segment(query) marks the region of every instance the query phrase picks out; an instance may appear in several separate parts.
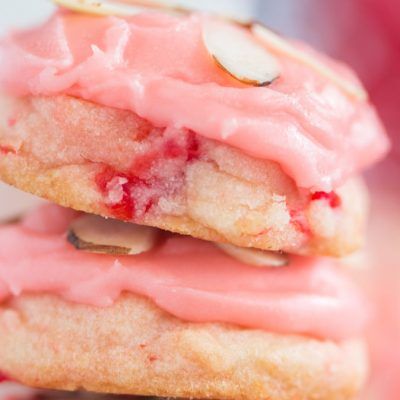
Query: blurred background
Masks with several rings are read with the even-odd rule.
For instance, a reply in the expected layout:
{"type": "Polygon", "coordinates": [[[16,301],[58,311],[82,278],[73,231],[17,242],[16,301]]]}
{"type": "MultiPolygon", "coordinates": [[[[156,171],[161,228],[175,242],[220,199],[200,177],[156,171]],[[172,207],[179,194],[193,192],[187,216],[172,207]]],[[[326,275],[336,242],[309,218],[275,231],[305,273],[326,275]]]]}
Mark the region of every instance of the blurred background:
{"type": "MultiPolygon", "coordinates": [[[[358,73],[370,92],[371,97],[384,121],[393,142],[393,149],[389,158],[372,171],[366,174],[372,194],[372,212],[368,247],[368,265],[355,272],[356,278],[365,286],[376,306],[375,319],[371,325],[369,336],[373,364],[371,382],[363,400],[400,400],[400,183],[400,110],[400,0],[201,0],[187,0],[190,5],[246,16],[252,16],[287,35],[305,40],[325,52],[350,64],[358,73]]],[[[11,27],[22,26],[46,17],[53,10],[48,0],[15,0],[8,2],[3,0],[0,7],[0,34],[11,27]]],[[[38,200],[0,185],[0,220],[14,216],[38,200]]]]}

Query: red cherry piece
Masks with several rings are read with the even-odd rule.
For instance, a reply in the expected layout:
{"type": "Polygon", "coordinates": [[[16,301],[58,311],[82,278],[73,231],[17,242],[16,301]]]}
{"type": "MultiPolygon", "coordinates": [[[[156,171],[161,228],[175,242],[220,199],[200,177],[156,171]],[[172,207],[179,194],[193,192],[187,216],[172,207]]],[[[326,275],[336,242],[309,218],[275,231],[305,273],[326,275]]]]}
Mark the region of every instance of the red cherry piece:
{"type": "Polygon", "coordinates": [[[324,200],[328,201],[331,208],[336,208],[340,207],[342,203],[341,199],[338,194],[333,191],[329,192],[328,192],[319,191],[312,194],[311,199],[313,201],[324,200]]]}

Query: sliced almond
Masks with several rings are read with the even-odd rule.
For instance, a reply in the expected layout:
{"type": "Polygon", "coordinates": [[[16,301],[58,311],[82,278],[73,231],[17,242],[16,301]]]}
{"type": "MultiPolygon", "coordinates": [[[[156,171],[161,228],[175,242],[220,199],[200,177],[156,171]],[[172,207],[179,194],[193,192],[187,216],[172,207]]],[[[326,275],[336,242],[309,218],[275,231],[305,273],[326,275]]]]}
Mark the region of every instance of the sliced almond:
{"type": "Polygon", "coordinates": [[[217,243],[217,247],[218,247],[224,252],[233,258],[248,265],[259,267],[270,267],[275,268],[287,266],[289,263],[289,258],[285,255],[280,253],[268,251],[264,251],[255,249],[247,248],[243,248],[228,244],[217,243]]]}
{"type": "Polygon", "coordinates": [[[96,253],[119,255],[137,255],[151,250],[155,245],[158,238],[158,230],[151,227],[142,226],[111,219],[106,219],[99,216],[87,214],[73,221],[69,229],[68,240],[76,249],[96,253]]]}
{"type": "Polygon", "coordinates": [[[236,79],[244,83],[256,86],[264,86],[269,84],[279,77],[280,73],[280,66],[276,58],[272,55],[249,34],[244,28],[222,20],[216,19],[208,20],[203,23],[203,40],[206,48],[218,65],[236,79]]]}
{"type": "Polygon", "coordinates": [[[326,64],[320,61],[311,55],[297,48],[282,37],[266,27],[260,24],[252,24],[251,30],[255,36],[265,43],[269,49],[290,57],[313,69],[318,73],[334,83],[351,97],[358,99],[362,101],[368,99],[368,95],[364,88],[344,78],[326,64]]]}
{"type": "Polygon", "coordinates": [[[57,5],[76,12],[102,16],[118,16],[127,17],[136,15],[145,12],[149,12],[149,8],[134,5],[121,2],[104,0],[52,0],[57,5]]]}
{"type": "MultiPolygon", "coordinates": [[[[201,5],[188,6],[184,0],[51,0],[57,5],[76,12],[84,13],[101,16],[114,16],[127,17],[146,12],[153,12],[162,11],[172,15],[180,15],[201,10],[201,5]]],[[[219,16],[238,23],[248,27],[252,22],[248,19],[241,18],[215,13],[219,16]]]]}

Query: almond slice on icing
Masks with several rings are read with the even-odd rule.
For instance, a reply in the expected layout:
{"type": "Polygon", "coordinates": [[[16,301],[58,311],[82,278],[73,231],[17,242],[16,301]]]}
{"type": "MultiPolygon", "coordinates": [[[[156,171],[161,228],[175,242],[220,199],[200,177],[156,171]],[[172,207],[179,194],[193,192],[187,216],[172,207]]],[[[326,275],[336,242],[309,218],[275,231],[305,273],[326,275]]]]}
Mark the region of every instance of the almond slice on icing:
{"type": "Polygon", "coordinates": [[[284,54],[296,60],[313,69],[318,73],[334,83],[351,97],[355,98],[362,101],[368,99],[368,94],[362,86],[352,82],[342,76],[327,65],[304,51],[297,48],[288,41],[268,28],[260,24],[253,24],[250,29],[256,37],[266,44],[268,48],[278,53],[284,54]]]}
{"type": "Polygon", "coordinates": [[[76,249],[96,253],[116,255],[137,255],[151,250],[155,245],[157,241],[159,232],[157,229],[150,227],[137,225],[112,219],[107,219],[99,216],[87,214],[73,221],[69,229],[68,236],[68,240],[76,249]]]}
{"type": "Polygon", "coordinates": [[[59,6],[63,7],[72,11],[102,16],[120,16],[127,17],[139,14],[144,12],[148,12],[149,8],[134,5],[120,2],[104,0],[53,0],[53,2],[59,6]]]}
{"type": "MultiPolygon", "coordinates": [[[[191,7],[181,0],[51,0],[57,5],[76,12],[84,13],[101,16],[114,16],[127,17],[146,12],[151,12],[162,11],[175,16],[186,14],[192,12],[199,11],[200,7],[191,7]]],[[[217,13],[220,17],[237,22],[248,27],[251,23],[250,20],[217,13]]]]}
{"type": "Polygon", "coordinates": [[[228,244],[217,243],[217,247],[218,247],[224,252],[228,255],[237,260],[251,266],[260,267],[270,267],[275,268],[287,266],[289,263],[289,258],[285,255],[277,252],[265,251],[249,248],[243,248],[228,244]]]}
{"type": "Polygon", "coordinates": [[[256,39],[246,30],[242,27],[236,25],[219,19],[213,19],[203,22],[203,40],[206,48],[209,53],[221,68],[238,80],[246,84],[257,86],[264,86],[269,84],[279,77],[280,73],[280,67],[279,63],[275,57],[269,53],[267,49],[258,43],[256,39]]]}

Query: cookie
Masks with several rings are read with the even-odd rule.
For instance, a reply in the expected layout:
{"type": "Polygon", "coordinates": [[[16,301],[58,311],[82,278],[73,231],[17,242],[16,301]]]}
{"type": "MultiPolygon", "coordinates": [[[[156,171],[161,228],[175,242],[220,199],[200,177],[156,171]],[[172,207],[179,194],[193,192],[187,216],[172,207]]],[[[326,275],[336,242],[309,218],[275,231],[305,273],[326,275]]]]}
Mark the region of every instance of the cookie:
{"type": "Polygon", "coordinates": [[[0,307],[0,369],[13,378],[32,387],[73,391],[82,389],[96,392],[170,397],[256,400],[262,398],[281,400],[299,398],[333,400],[354,398],[365,380],[367,369],[366,353],[363,343],[357,340],[338,342],[317,340],[308,337],[273,334],[256,330],[250,330],[222,324],[198,324],[183,322],[169,315],[144,298],[129,294],[121,297],[111,308],[100,308],[71,304],[54,297],[43,295],[32,296],[26,295],[12,299],[0,307]]]}
{"type": "Polygon", "coordinates": [[[212,241],[227,242],[239,246],[303,254],[339,256],[352,252],[363,243],[365,222],[367,211],[367,193],[360,179],[352,179],[333,192],[314,192],[298,188],[294,182],[276,163],[253,158],[234,148],[203,137],[184,129],[177,130],[156,128],[131,112],[101,106],[71,97],[32,97],[17,99],[3,96],[1,104],[0,137],[0,176],[5,182],[59,204],[87,212],[152,226],[212,241]],[[10,115],[17,116],[11,125],[8,120],[10,115]]]}

